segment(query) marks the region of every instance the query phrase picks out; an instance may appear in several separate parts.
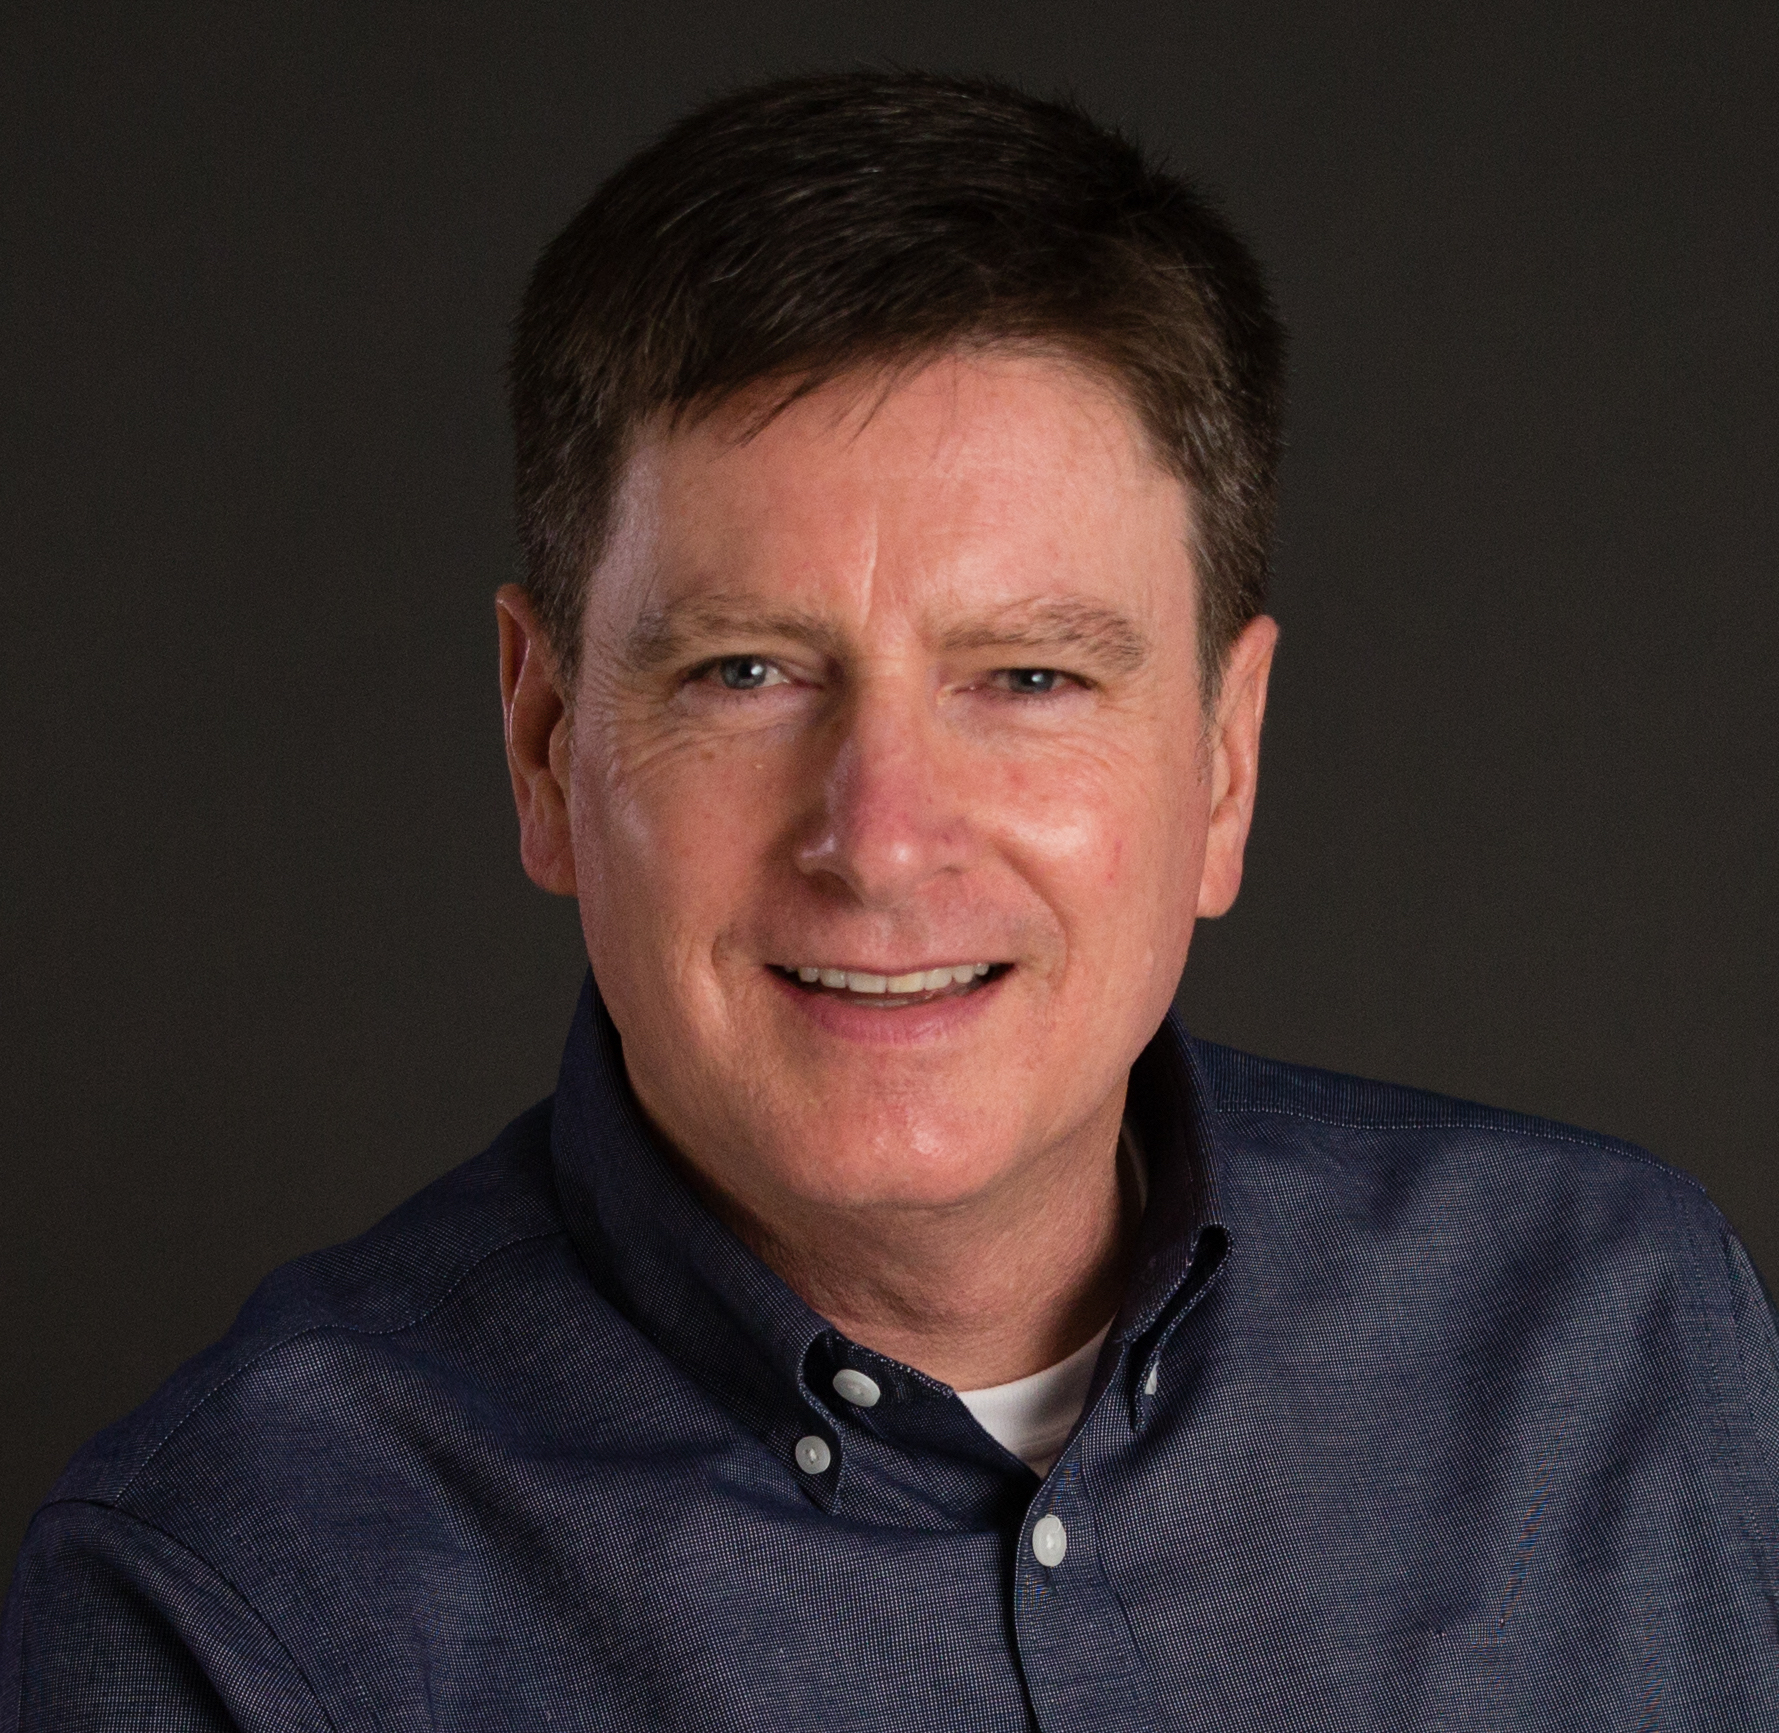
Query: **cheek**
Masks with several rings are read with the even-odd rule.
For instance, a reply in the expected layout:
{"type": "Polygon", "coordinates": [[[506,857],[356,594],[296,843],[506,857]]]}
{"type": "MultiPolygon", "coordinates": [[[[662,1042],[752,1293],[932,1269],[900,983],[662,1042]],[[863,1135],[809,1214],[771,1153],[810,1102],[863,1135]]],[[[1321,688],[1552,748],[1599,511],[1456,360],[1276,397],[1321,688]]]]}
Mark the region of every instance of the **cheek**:
{"type": "Polygon", "coordinates": [[[1203,865],[1209,800],[1199,767],[1190,756],[1132,753],[1080,755],[1071,761],[1019,768],[1002,786],[1000,830],[1009,850],[1070,933],[1070,952],[1093,959],[1093,970],[1176,972],[1184,963],[1203,865]]]}
{"type": "Polygon", "coordinates": [[[756,878],[770,852],[780,801],[771,754],[747,745],[670,744],[624,739],[618,730],[603,730],[588,740],[576,760],[590,771],[576,779],[577,872],[588,861],[609,945],[625,946],[626,941],[708,956],[713,939],[743,901],[742,888],[756,878]]]}

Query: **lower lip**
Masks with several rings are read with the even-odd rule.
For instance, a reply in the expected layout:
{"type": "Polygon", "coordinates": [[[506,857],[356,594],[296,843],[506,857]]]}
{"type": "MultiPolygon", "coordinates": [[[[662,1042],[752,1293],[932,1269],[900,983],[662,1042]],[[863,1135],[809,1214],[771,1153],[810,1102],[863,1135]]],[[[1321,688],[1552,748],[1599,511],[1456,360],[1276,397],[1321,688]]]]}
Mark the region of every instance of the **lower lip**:
{"type": "Polygon", "coordinates": [[[878,1046],[902,1046],[933,1042],[954,1034],[988,1008],[1012,970],[989,977],[969,991],[897,1007],[875,1006],[827,991],[812,991],[770,968],[767,973],[798,1010],[824,1032],[855,1044],[878,1046]]]}

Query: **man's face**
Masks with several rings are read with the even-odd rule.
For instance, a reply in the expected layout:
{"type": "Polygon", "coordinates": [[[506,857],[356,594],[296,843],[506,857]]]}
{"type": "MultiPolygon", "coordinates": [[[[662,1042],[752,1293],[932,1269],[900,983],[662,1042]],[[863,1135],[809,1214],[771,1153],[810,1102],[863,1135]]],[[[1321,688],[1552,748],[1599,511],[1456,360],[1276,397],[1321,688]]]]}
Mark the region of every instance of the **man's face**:
{"type": "MultiPolygon", "coordinates": [[[[852,377],[802,398],[749,439],[751,401],[640,445],[624,476],[613,543],[590,580],[575,706],[555,727],[549,758],[562,794],[555,824],[528,818],[527,861],[540,881],[578,894],[588,950],[641,1104],[711,1183],[749,1210],[954,1206],[1010,1185],[1097,1121],[1115,1126],[1128,1068],[1163,1016],[1184,964],[1195,913],[1217,913],[1234,896],[1248,811],[1200,705],[1187,491],[1150,457],[1132,416],[1097,376],[1053,358],[941,358],[892,386],[852,377]]],[[[1256,737],[1271,627],[1267,623],[1249,700],[1256,737]]]]}

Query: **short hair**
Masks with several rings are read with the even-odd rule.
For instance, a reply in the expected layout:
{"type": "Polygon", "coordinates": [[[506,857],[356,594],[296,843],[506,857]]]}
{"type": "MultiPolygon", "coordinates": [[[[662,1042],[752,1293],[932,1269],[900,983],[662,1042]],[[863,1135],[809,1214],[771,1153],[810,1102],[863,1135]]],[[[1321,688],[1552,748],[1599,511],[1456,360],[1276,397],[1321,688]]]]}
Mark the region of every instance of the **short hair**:
{"type": "Polygon", "coordinates": [[[527,590],[572,693],[588,577],[604,551],[623,467],[644,424],[685,425],[762,382],[784,386],[765,418],[811,390],[862,368],[906,369],[943,352],[1031,346],[1088,364],[1115,385],[1191,499],[1201,685],[1214,694],[1230,644],[1264,604],[1280,444],[1285,338],[1256,259],[1203,193],[1071,104],[1035,98],[996,81],[901,71],[798,76],[711,100],[617,169],[538,259],[516,320],[509,372],[516,447],[515,505],[527,590]]]}

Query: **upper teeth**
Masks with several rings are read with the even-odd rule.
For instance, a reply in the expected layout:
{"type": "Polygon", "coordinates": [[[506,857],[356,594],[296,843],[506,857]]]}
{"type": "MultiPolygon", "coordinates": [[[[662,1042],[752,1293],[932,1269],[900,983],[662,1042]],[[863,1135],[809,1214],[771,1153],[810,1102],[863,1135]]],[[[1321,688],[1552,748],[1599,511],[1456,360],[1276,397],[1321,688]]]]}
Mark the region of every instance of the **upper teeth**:
{"type": "Polygon", "coordinates": [[[893,976],[813,966],[798,966],[795,971],[801,982],[866,994],[901,994],[936,990],[953,984],[962,985],[989,973],[990,963],[975,963],[942,967],[893,976]]]}

